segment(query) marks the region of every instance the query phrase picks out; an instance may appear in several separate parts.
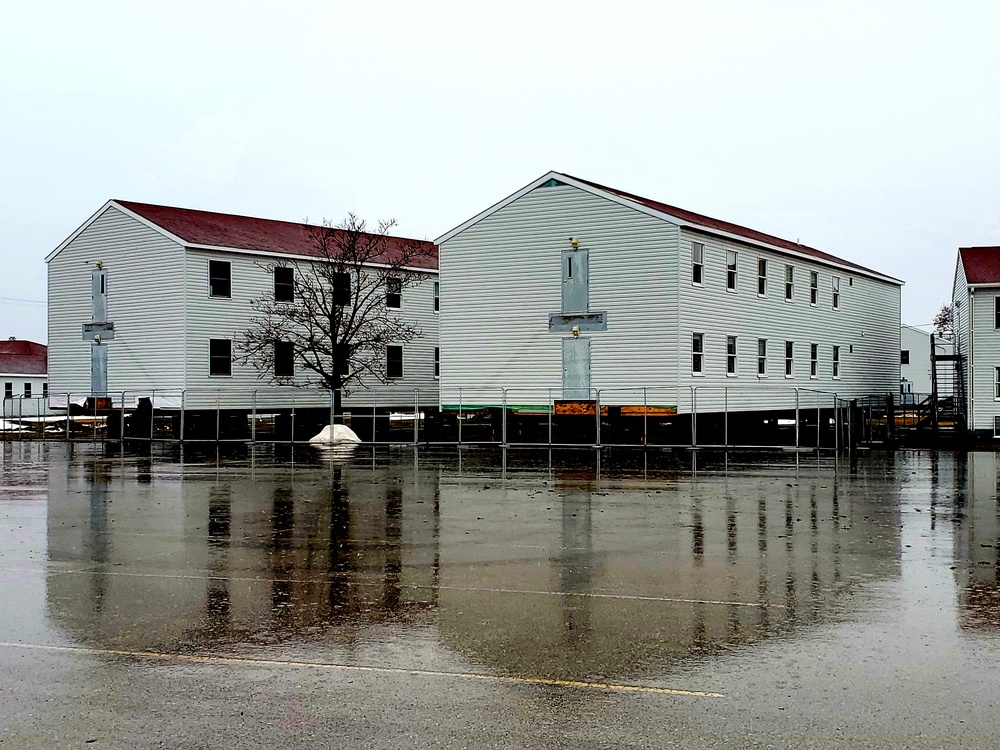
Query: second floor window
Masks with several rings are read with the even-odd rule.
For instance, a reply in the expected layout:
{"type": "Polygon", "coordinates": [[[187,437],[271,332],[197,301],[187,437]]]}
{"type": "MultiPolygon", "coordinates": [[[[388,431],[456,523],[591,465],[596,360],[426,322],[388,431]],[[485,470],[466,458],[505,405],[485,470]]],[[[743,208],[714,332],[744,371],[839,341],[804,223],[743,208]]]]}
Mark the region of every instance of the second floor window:
{"type": "Polygon", "coordinates": [[[32,398],[32,384],[29,382],[25,382],[23,385],[23,396],[26,398],[32,398]]]}
{"type": "Polygon", "coordinates": [[[385,302],[387,308],[394,309],[401,309],[402,283],[400,279],[392,278],[388,278],[385,285],[386,291],[385,302]]]}
{"type": "Polygon", "coordinates": [[[333,302],[335,305],[346,306],[351,304],[352,291],[351,288],[351,274],[344,272],[340,272],[332,274],[332,290],[333,302]]]}
{"type": "Polygon", "coordinates": [[[758,296],[766,296],[767,286],[767,260],[759,257],[758,262],[758,277],[757,282],[758,286],[757,290],[758,296]]]}
{"type": "Polygon", "coordinates": [[[838,310],[840,306],[840,277],[832,277],[832,307],[834,310],[838,310]]]}
{"type": "Polygon", "coordinates": [[[692,270],[692,283],[700,286],[703,282],[704,256],[704,247],[702,243],[698,242],[693,242],[691,248],[692,270]]]}
{"type": "Polygon", "coordinates": [[[217,261],[213,260],[209,262],[209,289],[211,297],[231,298],[231,263],[227,261],[217,261]]]}
{"type": "Polygon", "coordinates": [[[794,286],[794,267],[791,265],[785,265],[785,298],[788,302],[793,300],[794,286]]]}
{"type": "Polygon", "coordinates": [[[293,268],[284,266],[278,266],[273,269],[274,291],[274,298],[276,302],[290,302],[294,301],[294,291],[293,268]]]}
{"type": "Polygon", "coordinates": [[[4,399],[8,400],[13,398],[13,382],[5,382],[4,387],[4,399]]]}
{"type": "Polygon", "coordinates": [[[814,306],[818,304],[818,272],[812,271],[810,274],[810,304],[814,306]]]}
{"type": "Polygon", "coordinates": [[[729,250],[727,253],[727,269],[726,286],[727,290],[737,290],[737,252],[729,250]]]}
{"type": "Polygon", "coordinates": [[[433,308],[435,312],[439,312],[440,308],[440,282],[434,282],[434,295],[433,308]]]}

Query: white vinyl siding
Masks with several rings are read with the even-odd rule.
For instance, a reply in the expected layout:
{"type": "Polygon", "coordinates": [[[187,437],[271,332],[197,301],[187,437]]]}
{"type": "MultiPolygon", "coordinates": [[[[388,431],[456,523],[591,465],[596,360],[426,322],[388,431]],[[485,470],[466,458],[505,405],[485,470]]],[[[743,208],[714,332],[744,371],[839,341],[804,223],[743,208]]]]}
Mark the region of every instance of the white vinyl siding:
{"type": "MultiPolygon", "coordinates": [[[[98,259],[108,273],[108,319],[115,324],[115,339],[108,342],[108,389],[113,395],[123,391],[183,388],[185,355],[183,286],[184,254],[182,247],[113,206],[109,206],[48,262],[48,359],[50,392],[55,396],[90,393],[90,342],[82,340],[81,325],[92,320],[91,273],[98,259]]],[[[201,297],[207,297],[207,270],[200,280],[201,297]]]]}
{"type": "MultiPolygon", "coordinates": [[[[188,390],[187,401],[192,407],[213,405],[220,380],[209,374],[208,343],[209,339],[228,338],[236,340],[253,315],[252,302],[255,298],[271,298],[273,294],[273,277],[261,265],[260,257],[233,252],[188,249],[187,254],[187,333],[192,351],[187,363],[186,381],[188,390]],[[232,271],[232,298],[213,298],[205,296],[203,281],[210,261],[221,258],[230,262],[232,271]],[[192,350],[202,341],[203,353],[192,350]]],[[[421,405],[437,403],[437,382],[433,376],[433,351],[437,343],[437,317],[433,310],[433,274],[428,274],[427,281],[403,291],[405,309],[393,313],[414,321],[424,335],[406,344],[406,358],[409,363],[405,377],[397,379],[388,384],[371,383],[368,388],[353,384],[343,399],[345,409],[376,405],[403,407],[414,404],[414,389],[419,389],[421,405]],[[416,366],[418,362],[426,362],[426,367],[416,366]]],[[[329,396],[312,388],[302,389],[292,384],[314,379],[301,365],[296,363],[294,376],[287,385],[270,383],[270,372],[261,377],[253,367],[234,362],[231,376],[224,385],[234,405],[237,395],[257,391],[259,400],[272,403],[294,399],[297,406],[320,407],[328,404],[329,396]]]]}
{"type": "MultiPolygon", "coordinates": [[[[562,387],[562,338],[568,334],[548,331],[549,314],[561,312],[561,254],[570,248],[569,237],[579,237],[589,259],[589,311],[607,313],[608,331],[580,333],[591,340],[591,387],[602,389],[601,400],[610,403],[636,401],[618,389],[669,388],[672,405],[678,366],[677,288],[680,280],[692,293],[706,290],[691,285],[690,241],[680,254],[676,226],[571,186],[538,187],[445,241],[440,248],[441,274],[449,298],[441,311],[441,404],[501,404],[500,388],[511,388],[509,403],[548,403],[549,391],[559,398],[562,387]]],[[[688,332],[683,345],[687,360],[688,332]]]]}

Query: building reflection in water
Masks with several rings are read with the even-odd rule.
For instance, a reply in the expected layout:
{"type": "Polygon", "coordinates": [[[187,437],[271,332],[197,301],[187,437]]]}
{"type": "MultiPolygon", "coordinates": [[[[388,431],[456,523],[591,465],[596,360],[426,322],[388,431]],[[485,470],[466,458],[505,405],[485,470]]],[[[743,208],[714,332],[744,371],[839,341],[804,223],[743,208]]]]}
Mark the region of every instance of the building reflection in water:
{"type": "MultiPolygon", "coordinates": [[[[949,496],[952,500],[938,503],[951,511],[955,528],[955,574],[958,587],[959,623],[963,630],[971,632],[1000,632],[1000,454],[993,452],[975,452],[963,457],[966,461],[957,463],[957,471],[968,480],[963,494],[961,484],[949,496]]],[[[941,483],[951,490],[948,477],[941,483]]]]}
{"type": "Polygon", "coordinates": [[[625,679],[657,674],[681,660],[726,652],[774,635],[788,636],[806,626],[846,616],[847,592],[874,577],[899,575],[898,500],[880,476],[838,476],[833,467],[650,471],[649,466],[606,471],[556,465],[500,467],[487,452],[414,461],[406,452],[359,455],[350,461],[274,465],[240,463],[151,465],[144,459],[88,457],[50,475],[49,530],[51,561],[74,563],[74,572],[49,575],[48,605],[51,619],[84,644],[126,649],[215,653],[293,641],[297,648],[347,648],[404,633],[419,633],[439,646],[440,658],[508,674],[565,679],[625,679]],[[885,521],[876,535],[864,520],[876,515],[885,521]]]}

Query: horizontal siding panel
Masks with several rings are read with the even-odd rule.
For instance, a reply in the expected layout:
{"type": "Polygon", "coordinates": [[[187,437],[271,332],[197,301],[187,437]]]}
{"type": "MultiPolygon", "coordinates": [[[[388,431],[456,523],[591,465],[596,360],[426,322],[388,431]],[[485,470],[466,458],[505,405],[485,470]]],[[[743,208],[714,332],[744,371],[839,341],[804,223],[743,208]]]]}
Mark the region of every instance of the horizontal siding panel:
{"type": "Polygon", "coordinates": [[[113,392],[183,387],[183,254],[179,245],[114,207],[110,206],[48,263],[48,329],[50,390],[54,394],[90,394],[90,343],[81,339],[81,324],[91,321],[91,272],[98,260],[108,272],[108,317],[115,325],[115,339],[108,343],[108,388],[113,392]]]}
{"type": "MultiPolygon", "coordinates": [[[[294,398],[298,405],[322,407],[328,404],[328,397],[314,389],[300,389],[272,384],[268,373],[260,373],[251,366],[234,363],[232,377],[214,377],[209,374],[209,341],[214,338],[235,339],[249,327],[253,314],[252,301],[273,295],[273,276],[265,269],[270,259],[238,253],[188,249],[186,260],[186,281],[185,285],[188,349],[186,376],[188,400],[205,398],[210,405],[216,391],[227,389],[231,402],[246,405],[251,396],[276,403],[294,398]],[[232,298],[213,298],[208,295],[209,260],[222,260],[231,263],[232,298]]],[[[433,308],[433,285],[436,275],[429,272],[426,281],[404,290],[401,316],[415,323],[423,335],[404,345],[404,377],[389,384],[356,385],[344,399],[345,408],[380,406],[408,406],[414,403],[414,392],[418,392],[421,405],[437,405],[438,396],[437,381],[434,376],[434,350],[438,342],[438,315],[433,308]]],[[[297,380],[306,384],[308,376],[301,372],[297,380]]]]}
{"type": "Polygon", "coordinates": [[[548,314],[561,311],[561,254],[576,236],[589,254],[590,311],[607,312],[608,331],[582,334],[591,339],[591,376],[593,388],[613,389],[657,386],[673,390],[676,378],[674,327],[664,323],[676,318],[676,297],[669,292],[675,286],[677,227],[570,186],[537,188],[446,242],[440,247],[442,284],[442,404],[470,403],[473,393],[492,397],[488,403],[500,403],[496,396],[502,388],[515,389],[517,403],[547,403],[550,391],[562,395],[562,339],[568,334],[548,332],[548,314]]]}

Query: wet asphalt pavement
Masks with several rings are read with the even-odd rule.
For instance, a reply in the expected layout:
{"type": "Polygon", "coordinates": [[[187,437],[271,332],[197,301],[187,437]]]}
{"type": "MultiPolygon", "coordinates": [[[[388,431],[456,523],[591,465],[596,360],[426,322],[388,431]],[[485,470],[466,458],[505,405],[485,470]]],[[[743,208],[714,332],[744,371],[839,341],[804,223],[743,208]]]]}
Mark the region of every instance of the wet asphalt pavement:
{"type": "Polygon", "coordinates": [[[866,455],[856,458],[574,452],[563,454],[462,450],[360,449],[352,456],[241,448],[224,453],[154,448],[151,455],[115,454],[99,446],[19,443],[0,445],[0,748],[394,748],[427,747],[470,748],[995,748],[1000,745],[1000,458],[993,454],[907,453],[866,455]]]}

